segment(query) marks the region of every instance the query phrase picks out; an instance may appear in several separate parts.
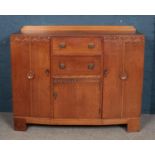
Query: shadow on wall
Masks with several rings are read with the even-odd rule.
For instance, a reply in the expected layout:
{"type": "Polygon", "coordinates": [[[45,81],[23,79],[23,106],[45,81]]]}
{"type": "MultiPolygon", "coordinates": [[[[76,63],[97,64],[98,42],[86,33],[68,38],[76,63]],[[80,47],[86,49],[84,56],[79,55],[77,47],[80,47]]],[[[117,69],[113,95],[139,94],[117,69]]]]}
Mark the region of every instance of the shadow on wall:
{"type": "Polygon", "coordinates": [[[153,49],[153,57],[152,72],[152,89],[151,94],[152,92],[151,97],[151,102],[150,109],[150,113],[154,114],[155,112],[155,17],[154,20],[154,34],[153,49]]]}
{"type": "Polygon", "coordinates": [[[0,68],[0,100],[1,98],[0,105],[0,109],[3,109],[3,111],[12,111],[11,101],[12,97],[11,90],[11,71],[10,54],[10,48],[9,41],[10,43],[10,39],[9,37],[7,38],[3,38],[0,42],[0,65],[1,63],[0,68]]]}

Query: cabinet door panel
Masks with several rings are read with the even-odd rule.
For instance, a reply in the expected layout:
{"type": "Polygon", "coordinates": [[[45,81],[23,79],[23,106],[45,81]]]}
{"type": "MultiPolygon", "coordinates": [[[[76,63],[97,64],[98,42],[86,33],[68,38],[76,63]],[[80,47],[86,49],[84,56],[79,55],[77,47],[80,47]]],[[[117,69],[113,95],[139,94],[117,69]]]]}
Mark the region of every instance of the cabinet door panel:
{"type": "Polygon", "coordinates": [[[104,79],[103,94],[103,117],[106,118],[130,117],[138,117],[140,116],[141,108],[142,88],[144,59],[144,43],[143,38],[140,37],[142,36],[135,36],[135,40],[129,37],[119,38],[112,40],[108,39],[104,40],[104,68],[108,70],[108,71],[105,75],[104,79]]]}
{"type": "Polygon", "coordinates": [[[12,36],[11,39],[11,54],[12,72],[12,87],[13,103],[13,107],[14,115],[17,116],[29,116],[30,112],[30,83],[28,79],[27,78],[27,74],[29,71],[30,58],[29,60],[30,52],[29,53],[30,44],[30,39],[28,38],[23,39],[22,37],[16,37],[12,36]]]}
{"type": "Polygon", "coordinates": [[[143,75],[144,57],[144,43],[142,40],[137,42],[132,41],[125,43],[125,62],[124,67],[128,75],[128,79],[124,82],[124,94],[123,98],[124,98],[123,117],[139,117],[141,112],[141,105],[142,93],[143,79],[143,75]]]}
{"type": "Polygon", "coordinates": [[[99,81],[100,80],[92,79],[55,79],[54,86],[54,93],[56,93],[56,96],[54,98],[54,118],[101,118],[100,107],[101,109],[101,85],[99,81]]]}
{"type": "Polygon", "coordinates": [[[31,70],[35,73],[34,78],[35,79],[31,80],[31,89],[32,87],[31,94],[31,116],[35,116],[46,117],[50,116],[51,111],[50,100],[51,95],[50,80],[50,43],[48,39],[38,39],[33,38],[31,44],[31,70]]]}
{"type": "Polygon", "coordinates": [[[120,40],[111,40],[110,38],[105,40],[104,41],[104,73],[105,71],[104,75],[103,94],[103,118],[119,118],[121,117],[122,109],[122,85],[119,75],[121,73],[122,67],[122,58],[123,46],[123,42],[120,40]]]}

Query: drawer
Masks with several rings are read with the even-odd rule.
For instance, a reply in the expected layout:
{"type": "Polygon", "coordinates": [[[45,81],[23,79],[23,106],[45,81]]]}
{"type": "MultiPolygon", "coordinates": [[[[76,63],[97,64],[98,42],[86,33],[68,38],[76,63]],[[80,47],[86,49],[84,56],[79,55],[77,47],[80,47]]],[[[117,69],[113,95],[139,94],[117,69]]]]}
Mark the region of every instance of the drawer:
{"type": "Polygon", "coordinates": [[[101,44],[101,39],[99,38],[84,38],[64,37],[56,37],[58,38],[53,38],[53,54],[56,55],[101,55],[102,51],[101,44]]]}
{"type": "Polygon", "coordinates": [[[74,57],[70,56],[66,57],[67,56],[56,57],[56,55],[53,59],[53,75],[72,75],[70,76],[79,75],[100,75],[101,71],[101,58],[100,56],[96,56],[90,57],[92,56],[86,57],[80,56],[74,57]]]}

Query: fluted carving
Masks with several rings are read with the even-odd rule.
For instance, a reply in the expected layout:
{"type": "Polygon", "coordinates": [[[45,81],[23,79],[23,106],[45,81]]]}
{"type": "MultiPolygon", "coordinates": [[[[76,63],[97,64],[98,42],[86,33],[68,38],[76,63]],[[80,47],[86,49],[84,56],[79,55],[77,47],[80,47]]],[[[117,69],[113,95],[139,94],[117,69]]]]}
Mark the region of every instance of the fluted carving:
{"type": "Polygon", "coordinates": [[[45,41],[46,42],[50,40],[50,37],[48,36],[24,36],[20,35],[22,36],[18,35],[20,36],[15,35],[17,36],[12,36],[11,39],[13,42],[25,42],[30,41],[34,42],[35,41],[45,41]]]}
{"type": "Polygon", "coordinates": [[[135,42],[139,42],[144,41],[144,36],[142,35],[105,35],[104,38],[104,40],[121,40],[127,42],[132,42],[130,41],[135,42]]]}

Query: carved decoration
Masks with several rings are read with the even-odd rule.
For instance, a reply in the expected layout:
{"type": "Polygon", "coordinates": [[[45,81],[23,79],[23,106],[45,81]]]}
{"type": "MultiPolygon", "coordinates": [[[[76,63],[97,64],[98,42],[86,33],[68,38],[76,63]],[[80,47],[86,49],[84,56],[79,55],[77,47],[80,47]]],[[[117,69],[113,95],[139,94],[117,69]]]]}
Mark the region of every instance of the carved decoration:
{"type": "Polygon", "coordinates": [[[135,42],[139,42],[144,41],[144,36],[142,35],[130,35],[132,36],[126,35],[105,35],[104,38],[104,40],[110,40],[114,41],[117,40],[121,40],[127,42],[132,42],[130,41],[135,42]]]}
{"type": "Polygon", "coordinates": [[[89,79],[83,78],[56,78],[52,81],[55,83],[70,83],[83,82],[98,82],[98,79],[94,78],[89,79]]]}
{"type": "Polygon", "coordinates": [[[51,39],[50,38],[49,36],[35,36],[31,37],[31,39],[32,43],[34,41],[43,41],[47,42],[51,39]]]}
{"type": "Polygon", "coordinates": [[[30,41],[30,37],[28,36],[23,36],[19,35],[19,37],[17,34],[16,36],[12,36],[11,40],[12,38],[12,41],[17,42],[23,42],[30,41]]]}
{"type": "Polygon", "coordinates": [[[17,42],[22,42],[33,41],[31,42],[36,41],[49,41],[50,39],[50,37],[48,36],[26,36],[21,35],[17,36],[12,36],[12,38],[11,38],[14,43],[14,41],[17,42]]]}

